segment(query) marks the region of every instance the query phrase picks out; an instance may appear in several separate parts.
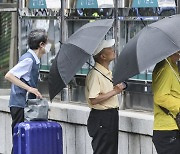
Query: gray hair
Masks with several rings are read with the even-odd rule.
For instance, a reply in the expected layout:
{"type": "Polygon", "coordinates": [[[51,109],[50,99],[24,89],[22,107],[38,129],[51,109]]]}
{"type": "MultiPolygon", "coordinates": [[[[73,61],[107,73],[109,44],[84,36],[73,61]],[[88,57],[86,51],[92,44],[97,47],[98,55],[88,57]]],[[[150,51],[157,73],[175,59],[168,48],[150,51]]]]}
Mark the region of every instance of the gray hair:
{"type": "Polygon", "coordinates": [[[36,29],[32,30],[29,34],[28,38],[28,42],[29,48],[33,50],[34,49],[38,49],[41,42],[46,43],[47,41],[47,32],[43,29],[36,29]]]}

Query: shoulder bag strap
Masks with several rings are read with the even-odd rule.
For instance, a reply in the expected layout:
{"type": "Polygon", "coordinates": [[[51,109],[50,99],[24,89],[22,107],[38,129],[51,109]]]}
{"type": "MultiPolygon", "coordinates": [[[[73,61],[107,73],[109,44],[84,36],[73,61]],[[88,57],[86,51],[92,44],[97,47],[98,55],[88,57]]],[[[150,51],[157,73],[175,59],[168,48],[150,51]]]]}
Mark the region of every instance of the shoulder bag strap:
{"type": "Polygon", "coordinates": [[[167,62],[174,73],[176,77],[180,84],[180,78],[179,77],[172,66],[171,66],[170,62],[166,59],[167,62]]]}
{"type": "Polygon", "coordinates": [[[161,110],[165,111],[163,112],[166,113],[168,115],[170,115],[174,120],[175,118],[171,112],[167,109],[159,105],[160,109],[161,107],[161,110]]]}

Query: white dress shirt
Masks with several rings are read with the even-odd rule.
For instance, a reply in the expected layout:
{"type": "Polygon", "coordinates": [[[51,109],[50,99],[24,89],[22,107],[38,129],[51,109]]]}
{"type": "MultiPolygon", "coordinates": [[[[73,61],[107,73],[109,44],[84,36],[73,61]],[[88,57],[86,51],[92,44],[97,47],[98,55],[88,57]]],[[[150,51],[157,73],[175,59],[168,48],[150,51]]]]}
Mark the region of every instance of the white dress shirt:
{"type": "MultiPolygon", "coordinates": [[[[34,61],[30,58],[25,58],[25,59],[19,62],[9,71],[11,73],[15,76],[20,79],[21,78],[22,78],[27,81],[31,80],[30,79],[30,73],[32,68],[33,62],[34,61]]],[[[39,64],[40,62],[39,58],[37,56],[33,50],[30,49],[26,52],[30,52],[32,54],[36,61],[36,64],[39,64]]]]}

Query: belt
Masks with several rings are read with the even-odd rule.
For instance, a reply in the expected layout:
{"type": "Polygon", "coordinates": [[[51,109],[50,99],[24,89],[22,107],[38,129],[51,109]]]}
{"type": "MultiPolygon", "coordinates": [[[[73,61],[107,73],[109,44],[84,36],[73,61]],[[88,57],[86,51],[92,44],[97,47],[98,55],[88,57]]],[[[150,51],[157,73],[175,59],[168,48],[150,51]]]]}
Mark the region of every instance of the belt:
{"type": "Polygon", "coordinates": [[[119,107],[115,108],[111,108],[102,110],[92,108],[91,110],[94,111],[92,110],[97,111],[107,111],[114,110],[118,111],[119,109],[119,107]]]}

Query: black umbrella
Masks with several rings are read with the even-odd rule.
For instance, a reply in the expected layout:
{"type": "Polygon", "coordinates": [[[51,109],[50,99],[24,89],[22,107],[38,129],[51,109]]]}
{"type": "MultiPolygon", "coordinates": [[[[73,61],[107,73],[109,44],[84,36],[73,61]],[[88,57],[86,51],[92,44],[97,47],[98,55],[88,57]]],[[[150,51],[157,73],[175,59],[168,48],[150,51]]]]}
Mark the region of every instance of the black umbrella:
{"type": "Polygon", "coordinates": [[[180,50],[180,15],[173,15],[175,16],[168,17],[153,23],[149,25],[144,28],[127,43],[117,59],[113,73],[113,78],[114,84],[120,83],[121,82],[137,74],[138,74],[151,66],[157,63],[171,55],[179,50],[180,50]]]}
{"type": "Polygon", "coordinates": [[[90,57],[94,53],[98,46],[112,26],[114,20],[112,19],[106,19],[104,20],[98,20],[94,22],[91,22],[83,26],[72,35],[69,38],[62,46],[54,61],[50,70],[48,84],[49,82],[49,90],[50,100],[51,100],[69,83],[75,74],[79,71],[82,66],[90,57]]]}

